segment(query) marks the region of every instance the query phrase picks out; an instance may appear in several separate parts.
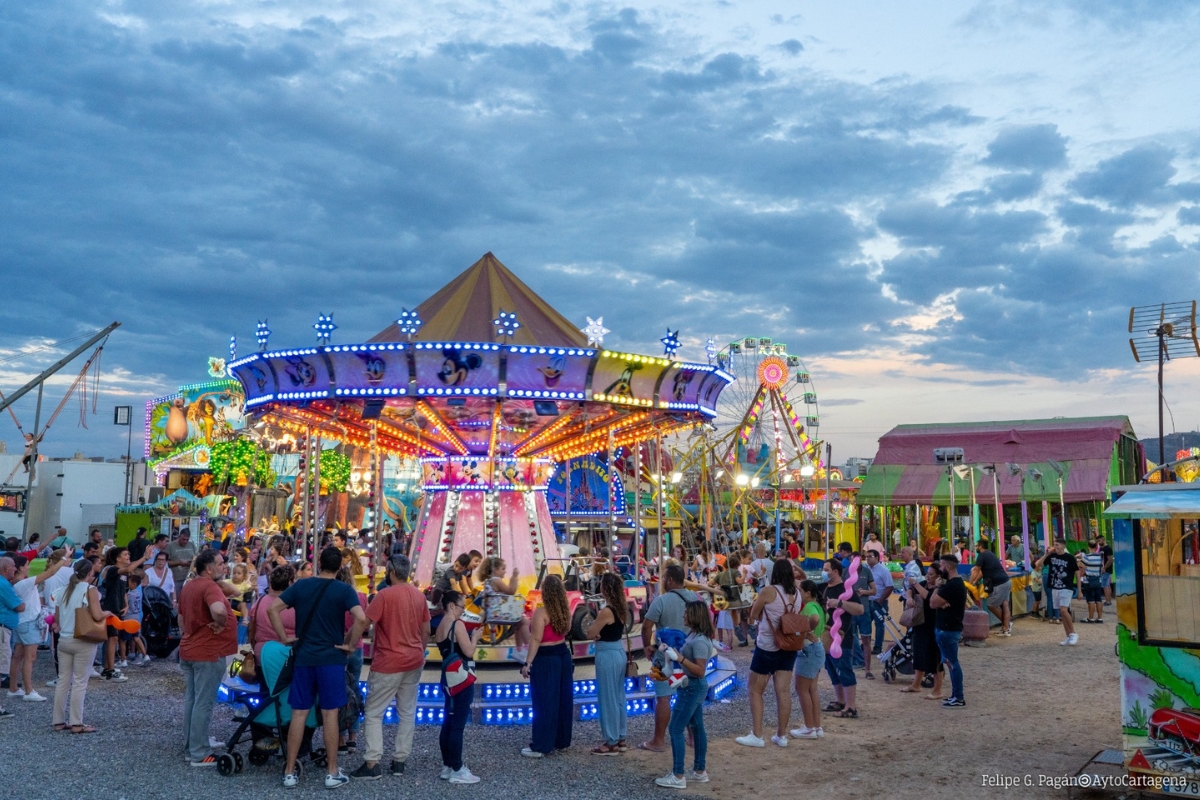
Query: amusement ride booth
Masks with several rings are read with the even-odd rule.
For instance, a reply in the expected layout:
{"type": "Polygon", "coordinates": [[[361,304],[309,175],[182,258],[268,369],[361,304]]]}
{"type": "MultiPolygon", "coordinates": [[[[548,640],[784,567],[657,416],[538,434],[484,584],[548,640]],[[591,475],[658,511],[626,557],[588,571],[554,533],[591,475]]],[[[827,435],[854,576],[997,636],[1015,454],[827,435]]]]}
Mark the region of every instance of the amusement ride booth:
{"type": "MultiPolygon", "coordinates": [[[[673,358],[678,339],[664,337],[665,357],[602,350],[603,328],[599,321],[577,329],[489,253],[439,291],[362,344],[332,344],[333,318],[323,315],[316,325],[319,346],[269,349],[266,335],[259,335],[261,351],[229,362],[228,372],[242,384],[249,424],[263,423],[294,434],[302,459],[296,487],[299,510],[298,539],[309,544],[319,537],[316,501],[322,443],[350,444],[367,452],[377,466],[389,455],[419,460],[424,497],[409,547],[416,585],[424,588],[459,555],[474,550],[486,557],[498,556],[519,573],[526,617],[532,613],[541,577],[550,572],[569,579],[578,562],[564,556],[547,501],[547,489],[564,463],[602,454],[605,464],[615,464],[617,451],[710,421],[714,417],[718,396],[733,378],[714,364],[686,363],[673,358]]],[[[528,684],[484,685],[480,718],[484,722],[528,722],[528,684]]],[[[514,646],[509,619],[492,619],[486,607],[479,612],[492,628],[475,660],[505,662],[514,646]]],[[[571,593],[575,657],[589,657],[593,645],[577,636],[598,607],[580,579],[571,593]]],[[[645,543],[639,540],[629,555],[637,562],[626,589],[636,613],[645,609],[646,586],[638,581],[645,543]]],[[[436,722],[441,712],[440,690],[432,673],[421,691],[421,721],[436,722]]],[[[594,681],[576,681],[576,694],[582,716],[595,715],[594,681]]],[[[651,708],[641,678],[631,680],[631,712],[651,708]]],[[[732,688],[732,673],[723,668],[712,682],[715,692],[732,688]]],[[[607,515],[610,534],[617,529],[617,508],[607,515]]],[[[438,661],[437,648],[430,646],[429,661],[438,661]]],[[[382,499],[382,487],[376,485],[371,497],[382,499]]],[[[632,646],[641,644],[635,629],[632,646]]]]}

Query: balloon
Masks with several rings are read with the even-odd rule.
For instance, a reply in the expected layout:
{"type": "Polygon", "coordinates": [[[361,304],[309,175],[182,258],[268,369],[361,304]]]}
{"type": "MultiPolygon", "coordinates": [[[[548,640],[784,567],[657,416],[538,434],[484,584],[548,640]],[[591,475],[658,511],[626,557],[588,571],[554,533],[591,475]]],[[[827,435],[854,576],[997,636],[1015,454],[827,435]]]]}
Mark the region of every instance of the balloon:
{"type": "MultiPolygon", "coordinates": [[[[830,630],[832,641],[830,652],[833,658],[840,658],[842,654],[842,643],[839,635],[846,613],[844,609],[839,608],[834,611],[834,620],[830,630]]],[[[854,594],[854,587],[861,562],[859,556],[854,556],[851,561],[849,569],[849,576],[853,576],[853,579],[847,578],[844,582],[845,589],[838,599],[843,602],[852,598],[854,594]]]]}
{"type": "Polygon", "coordinates": [[[109,615],[106,619],[106,625],[120,631],[130,634],[137,634],[140,630],[140,623],[136,620],[122,620],[115,615],[109,615]]]}

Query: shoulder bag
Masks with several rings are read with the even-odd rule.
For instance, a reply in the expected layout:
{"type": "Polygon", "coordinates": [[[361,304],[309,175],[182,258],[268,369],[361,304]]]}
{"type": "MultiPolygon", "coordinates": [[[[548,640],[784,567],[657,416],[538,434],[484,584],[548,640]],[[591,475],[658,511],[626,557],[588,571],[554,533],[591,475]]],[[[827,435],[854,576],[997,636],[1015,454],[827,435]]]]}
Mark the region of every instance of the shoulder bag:
{"type": "Polygon", "coordinates": [[[924,601],[918,596],[910,598],[906,598],[906,602],[898,623],[903,627],[910,628],[922,625],[924,622],[924,601]]]}
{"type": "Polygon", "coordinates": [[[449,638],[450,642],[448,654],[443,664],[442,681],[446,693],[452,697],[456,696],[476,682],[474,662],[463,658],[456,650],[456,627],[460,623],[456,621],[450,630],[449,638]]]}
{"type": "Polygon", "coordinates": [[[102,643],[108,641],[106,621],[96,621],[90,611],[90,603],[87,597],[87,592],[91,586],[85,586],[85,596],[83,604],[75,608],[75,626],[73,638],[92,643],[102,643]]]}
{"type": "Polygon", "coordinates": [[[307,631],[312,618],[325,592],[334,581],[329,579],[321,588],[317,594],[314,602],[297,633],[297,638],[291,647],[288,655],[272,688],[272,694],[276,696],[280,694],[284,688],[290,686],[293,677],[295,657],[307,631]]]}

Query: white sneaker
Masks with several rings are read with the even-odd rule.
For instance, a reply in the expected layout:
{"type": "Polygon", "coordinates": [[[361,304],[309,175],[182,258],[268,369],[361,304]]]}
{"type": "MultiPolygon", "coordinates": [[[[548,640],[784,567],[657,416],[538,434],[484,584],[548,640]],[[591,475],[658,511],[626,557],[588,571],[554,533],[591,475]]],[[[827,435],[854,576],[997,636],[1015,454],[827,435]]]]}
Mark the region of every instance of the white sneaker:
{"type": "Polygon", "coordinates": [[[795,738],[802,739],[813,739],[820,738],[824,735],[820,728],[809,728],[805,726],[798,729],[793,729],[790,731],[790,735],[795,738]]]}
{"type": "Polygon", "coordinates": [[[210,748],[217,749],[226,749],[226,742],[218,738],[214,737],[209,737],[209,744],[210,748]]]}
{"type": "Polygon", "coordinates": [[[685,780],[697,783],[708,783],[710,779],[707,772],[698,773],[694,771],[688,771],[685,776],[685,780]]]}
{"type": "Polygon", "coordinates": [[[528,747],[526,747],[521,749],[521,755],[528,758],[534,758],[536,759],[545,757],[543,753],[535,751],[528,747]]]}
{"type": "Polygon", "coordinates": [[[46,681],[46,686],[54,689],[57,685],[57,678],[46,681]]]}
{"type": "Polygon", "coordinates": [[[780,747],[788,747],[788,738],[785,736],[773,735],[770,740],[775,744],[780,747]]]}
{"type": "Polygon", "coordinates": [[[114,663],[115,668],[124,668],[129,666],[128,660],[123,659],[114,663]]]}
{"type": "Polygon", "coordinates": [[[23,700],[27,702],[44,702],[48,699],[47,697],[40,695],[36,690],[24,695],[23,700]]]}
{"type": "Polygon", "coordinates": [[[454,784],[474,784],[480,781],[479,777],[471,773],[464,763],[464,766],[459,770],[452,772],[448,779],[449,783],[454,784]]]}
{"type": "Polygon", "coordinates": [[[89,678],[101,678],[101,673],[94,666],[89,674],[89,678]]]}
{"type": "Polygon", "coordinates": [[[439,777],[443,780],[448,780],[455,771],[448,767],[448,766],[444,766],[441,771],[439,777]]]}
{"type": "Polygon", "coordinates": [[[18,689],[16,690],[11,690],[7,692],[7,697],[11,699],[14,698],[24,698],[25,694],[24,690],[18,689]]]}
{"type": "Polygon", "coordinates": [[[655,779],[655,783],[659,786],[670,788],[682,789],[686,789],[687,785],[687,778],[677,777],[672,773],[669,773],[662,777],[655,779]]]}
{"type": "Polygon", "coordinates": [[[283,788],[295,788],[299,782],[299,775],[295,772],[294,772],[283,775],[283,788]]]}
{"type": "Polygon", "coordinates": [[[1068,637],[1061,641],[1059,642],[1060,646],[1066,646],[1072,644],[1070,640],[1070,636],[1068,636],[1068,637]]]}
{"type": "Polygon", "coordinates": [[[761,748],[766,746],[762,738],[751,733],[735,739],[736,743],[744,746],[761,748]]]}
{"type": "Polygon", "coordinates": [[[1078,635],[1075,633],[1071,633],[1067,638],[1066,644],[1071,645],[1076,645],[1078,642],[1078,635]]]}
{"type": "Polygon", "coordinates": [[[335,789],[350,783],[350,778],[345,774],[343,770],[339,768],[337,774],[327,774],[325,778],[324,785],[326,789],[335,789]]]}

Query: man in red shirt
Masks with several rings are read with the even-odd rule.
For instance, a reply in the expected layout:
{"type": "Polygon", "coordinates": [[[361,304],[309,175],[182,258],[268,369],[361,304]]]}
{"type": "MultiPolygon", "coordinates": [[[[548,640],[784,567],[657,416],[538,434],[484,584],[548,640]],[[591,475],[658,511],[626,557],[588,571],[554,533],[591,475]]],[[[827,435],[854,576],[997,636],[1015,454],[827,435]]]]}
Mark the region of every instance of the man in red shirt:
{"type": "Polygon", "coordinates": [[[185,756],[193,767],[210,767],[216,764],[209,738],[209,728],[219,686],[225,671],[226,657],[237,651],[237,631],[231,607],[223,591],[217,582],[224,577],[225,569],[223,558],[218,551],[204,550],[196,558],[194,564],[196,577],[187,581],[180,593],[179,619],[183,634],[180,646],[180,663],[186,682],[184,718],[185,756]]]}
{"type": "Polygon", "coordinates": [[[430,633],[430,614],[424,594],[407,582],[411,569],[410,559],[398,553],[389,559],[387,566],[388,587],[376,594],[365,615],[374,623],[374,654],[369,676],[364,725],[366,750],[364,763],[349,777],[364,780],[377,780],[383,776],[379,765],[383,752],[382,720],[388,706],[395,697],[398,721],[391,775],[402,774],[412,749],[417,695],[430,633]]]}

